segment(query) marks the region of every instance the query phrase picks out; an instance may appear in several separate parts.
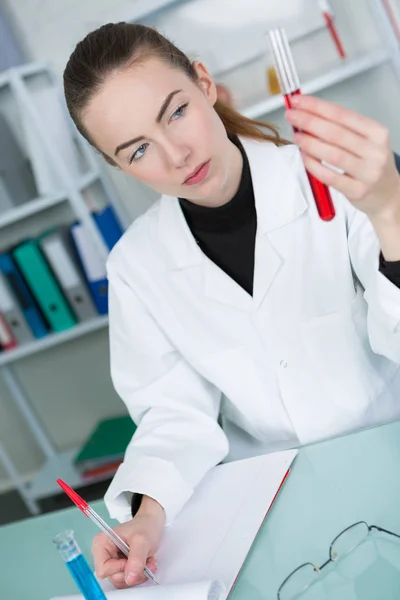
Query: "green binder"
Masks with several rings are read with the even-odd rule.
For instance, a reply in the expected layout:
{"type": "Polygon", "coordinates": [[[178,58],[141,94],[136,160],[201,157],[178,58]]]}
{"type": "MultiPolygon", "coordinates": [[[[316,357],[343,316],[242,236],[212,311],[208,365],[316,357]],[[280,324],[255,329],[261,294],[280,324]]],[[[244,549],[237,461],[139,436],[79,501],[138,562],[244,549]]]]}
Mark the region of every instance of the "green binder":
{"type": "Polygon", "coordinates": [[[74,461],[80,470],[94,468],[118,460],[122,460],[126,449],[136,429],[136,427],[130,416],[121,416],[103,420],[99,422],[75,458],[74,461]]]}
{"type": "Polygon", "coordinates": [[[59,285],[38,245],[37,240],[30,240],[23,243],[13,250],[12,254],[19,268],[31,290],[50,326],[54,332],[59,332],[71,328],[77,323],[77,319],[72,312],[63,294],[59,285]]]}

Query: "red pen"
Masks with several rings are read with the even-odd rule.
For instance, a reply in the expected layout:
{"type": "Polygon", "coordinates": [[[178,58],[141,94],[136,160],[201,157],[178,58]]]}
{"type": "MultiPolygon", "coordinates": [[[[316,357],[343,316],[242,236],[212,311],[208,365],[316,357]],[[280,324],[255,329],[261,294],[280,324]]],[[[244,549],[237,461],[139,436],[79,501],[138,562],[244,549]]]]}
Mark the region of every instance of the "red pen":
{"type": "MultiPolygon", "coordinates": [[[[274,59],[280,85],[284,98],[285,105],[287,109],[291,108],[291,97],[301,94],[300,84],[293,58],[285,31],[281,28],[269,31],[268,35],[274,59]]],[[[322,220],[329,221],[333,219],[335,215],[335,210],[329,188],[308,171],[306,171],[319,215],[322,220]]],[[[293,128],[295,132],[299,129],[293,128]]]]}
{"type": "MultiPolygon", "coordinates": [[[[67,484],[62,479],[57,479],[57,482],[78,508],[100,528],[113,542],[126,557],[129,553],[129,547],[111,528],[83,498],[67,484]]],[[[145,566],[144,569],[145,574],[156,584],[158,584],[158,582],[152,571],[145,566]]]]}
{"type": "Polygon", "coordinates": [[[333,13],[328,1],[329,0],[319,0],[319,5],[325,21],[326,25],[334,43],[336,48],[339,55],[342,59],[346,58],[346,53],[345,51],[333,18],[333,13]]]}

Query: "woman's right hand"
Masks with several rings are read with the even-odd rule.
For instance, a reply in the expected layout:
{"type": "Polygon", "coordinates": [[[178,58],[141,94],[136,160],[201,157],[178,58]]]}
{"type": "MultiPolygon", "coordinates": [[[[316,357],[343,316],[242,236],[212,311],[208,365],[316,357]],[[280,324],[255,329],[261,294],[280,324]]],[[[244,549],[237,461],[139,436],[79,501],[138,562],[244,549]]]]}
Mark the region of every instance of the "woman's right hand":
{"type": "Polygon", "coordinates": [[[92,550],[96,573],[99,578],[108,578],[117,589],[122,589],[143,583],[148,579],[143,572],[145,565],[153,572],[158,568],[154,555],[159,546],[165,524],[165,513],[162,507],[154,500],[144,495],[139,511],[133,519],[115,527],[114,531],[129,545],[130,549],[128,558],[124,556],[111,540],[103,533],[98,534],[93,541],[92,550]]]}

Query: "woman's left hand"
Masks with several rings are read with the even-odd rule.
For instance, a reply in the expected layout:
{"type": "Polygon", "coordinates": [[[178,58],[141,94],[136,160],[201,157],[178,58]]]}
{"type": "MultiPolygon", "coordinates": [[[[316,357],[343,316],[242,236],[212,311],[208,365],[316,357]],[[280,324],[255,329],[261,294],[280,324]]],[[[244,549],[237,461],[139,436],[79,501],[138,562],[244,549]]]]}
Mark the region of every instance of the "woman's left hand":
{"type": "Polygon", "coordinates": [[[383,217],[388,218],[392,214],[399,214],[400,206],[400,176],[396,168],[388,129],[377,122],[340,106],[312,96],[300,96],[291,98],[293,108],[286,112],[286,118],[290,124],[301,131],[294,134],[294,140],[301,150],[306,169],[321,181],[343,193],[356,208],[364,212],[372,219],[383,217]],[[343,172],[336,172],[320,163],[325,161],[343,172]]]}

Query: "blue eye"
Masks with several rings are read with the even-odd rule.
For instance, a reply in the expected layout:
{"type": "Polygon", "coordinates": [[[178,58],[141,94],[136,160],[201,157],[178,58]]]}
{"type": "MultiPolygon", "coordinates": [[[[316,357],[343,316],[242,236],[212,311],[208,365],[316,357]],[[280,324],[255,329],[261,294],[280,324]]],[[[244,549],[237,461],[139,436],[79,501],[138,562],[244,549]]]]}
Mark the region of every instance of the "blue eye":
{"type": "Polygon", "coordinates": [[[132,164],[133,161],[138,160],[143,156],[148,145],[146,142],[145,144],[143,144],[133,153],[129,159],[129,164],[132,164]]]}
{"type": "Polygon", "coordinates": [[[175,120],[183,115],[187,106],[188,106],[188,103],[185,103],[178,107],[174,113],[172,115],[171,120],[175,120]]]}
{"type": "MultiPolygon", "coordinates": [[[[144,143],[130,156],[128,161],[130,166],[134,161],[140,160],[144,155],[148,145],[148,143],[144,143]]],[[[188,102],[179,106],[172,115],[170,120],[176,120],[183,116],[187,107],[189,103],[188,102]]]]}

